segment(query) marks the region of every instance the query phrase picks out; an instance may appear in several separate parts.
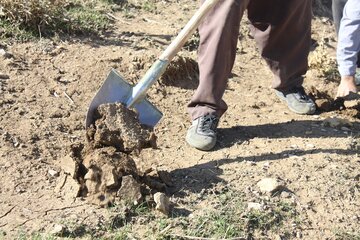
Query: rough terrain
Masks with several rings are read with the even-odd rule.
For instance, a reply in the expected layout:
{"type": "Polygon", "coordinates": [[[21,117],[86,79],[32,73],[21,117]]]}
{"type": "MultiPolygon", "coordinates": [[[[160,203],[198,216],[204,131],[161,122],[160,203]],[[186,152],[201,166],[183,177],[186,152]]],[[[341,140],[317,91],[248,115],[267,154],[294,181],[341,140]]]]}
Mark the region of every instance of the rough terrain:
{"type": "MultiPolygon", "coordinates": [[[[281,229],[259,237],[263,239],[274,239],[283,235],[291,239],[345,239],[340,236],[355,236],[359,237],[360,221],[360,163],[359,152],[360,146],[359,101],[346,102],[347,108],[340,111],[322,107],[314,116],[303,116],[292,113],[275,95],[270,86],[272,76],[265,63],[260,57],[247,28],[245,16],[241,31],[236,62],[224,96],[229,108],[219,124],[219,141],[214,151],[204,152],[193,149],[185,143],[184,136],[190,123],[186,106],[197,84],[196,49],[196,36],[181,52],[173,67],[148,93],[148,99],[164,113],[163,118],[153,131],[156,136],[156,147],[145,148],[130,157],[140,172],[168,172],[174,185],[166,192],[177,208],[177,213],[186,219],[198,216],[210,209],[219,207],[214,202],[218,195],[227,192],[241,193],[244,203],[270,203],[284,200],[291,202],[297,213],[297,222],[288,227],[290,233],[286,235],[281,229]],[[262,194],[257,183],[267,177],[281,180],[288,191],[274,196],[262,194]]],[[[0,72],[4,74],[0,80],[0,238],[12,239],[22,233],[30,234],[36,232],[50,233],[58,224],[75,226],[74,235],[80,238],[83,228],[90,229],[94,236],[107,234],[105,224],[115,213],[78,195],[77,183],[64,169],[63,161],[76,151],[76,146],[87,141],[84,127],[85,115],[90,102],[112,67],[131,83],[136,83],[190,18],[197,7],[197,1],[186,0],[179,3],[175,1],[156,1],[156,11],[136,9],[131,19],[127,17],[129,13],[117,12],[113,30],[100,37],[56,40],[41,39],[37,42],[0,45],[8,54],[0,57],[0,72]]],[[[322,76],[322,68],[328,64],[327,59],[335,56],[336,38],[331,21],[326,18],[314,17],[313,31],[315,62],[305,78],[305,88],[318,99],[332,99],[338,83],[337,79],[322,76]]],[[[133,223],[130,236],[137,239],[152,238],[150,233],[158,232],[151,222],[143,221],[141,215],[133,223]]],[[[178,229],[180,224],[171,226],[175,234],[185,235],[178,229]]]]}

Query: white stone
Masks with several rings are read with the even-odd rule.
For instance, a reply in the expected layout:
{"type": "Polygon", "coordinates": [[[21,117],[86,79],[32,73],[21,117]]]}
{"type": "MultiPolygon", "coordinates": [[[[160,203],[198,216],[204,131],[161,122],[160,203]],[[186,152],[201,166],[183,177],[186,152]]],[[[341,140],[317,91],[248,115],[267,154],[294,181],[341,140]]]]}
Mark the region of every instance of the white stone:
{"type": "Polygon", "coordinates": [[[263,208],[263,204],[260,203],[250,202],[248,204],[248,209],[250,210],[254,209],[255,210],[262,210],[263,208]]]}
{"type": "Polygon", "coordinates": [[[284,188],[284,186],[281,181],[277,180],[279,179],[271,178],[265,178],[261,180],[257,183],[257,185],[262,192],[267,192],[272,193],[283,188],[284,188]]]}
{"type": "Polygon", "coordinates": [[[55,224],[54,228],[53,229],[50,233],[54,235],[58,235],[56,236],[62,235],[65,230],[65,227],[59,224],[55,224]]]}
{"type": "Polygon", "coordinates": [[[48,172],[50,176],[55,177],[59,176],[59,173],[56,171],[52,169],[49,169],[48,172]]]}
{"type": "Polygon", "coordinates": [[[165,214],[168,215],[170,207],[170,203],[169,199],[164,193],[158,192],[154,194],[154,200],[156,204],[156,209],[165,214]]]}

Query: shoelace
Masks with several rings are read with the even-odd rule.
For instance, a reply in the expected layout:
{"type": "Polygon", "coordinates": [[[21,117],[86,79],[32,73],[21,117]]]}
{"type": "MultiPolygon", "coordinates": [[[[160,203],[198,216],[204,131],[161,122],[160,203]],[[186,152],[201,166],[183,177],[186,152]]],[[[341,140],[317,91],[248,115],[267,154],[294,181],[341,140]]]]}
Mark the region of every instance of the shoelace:
{"type": "Polygon", "coordinates": [[[217,126],[218,120],[215,116],[211,115],[206,115],[200,119],[199,127],[202,132],[209,132],[211,129],[211,131],[215,131],[217,126]]]}

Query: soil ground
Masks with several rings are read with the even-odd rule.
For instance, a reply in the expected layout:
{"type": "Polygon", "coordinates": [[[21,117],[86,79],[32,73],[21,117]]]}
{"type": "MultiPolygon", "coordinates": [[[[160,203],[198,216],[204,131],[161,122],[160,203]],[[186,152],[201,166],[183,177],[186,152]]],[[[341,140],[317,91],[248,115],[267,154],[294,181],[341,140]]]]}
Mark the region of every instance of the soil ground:
{"type": "MultiPolygon", "coordinates": [[[[294,227],[292,238],[315,239],[336,239],[339,232],[359,234],[360,225],[359,178],[360,171],[359,146],[359,102],[352,101],[346,110],[338,111],[318,111],[314,116],[304,116],[293,113],[277,98],[270,87],[272,76],[265,63],[258,54],[254,41],[249,35],[244,17],[236,62],[224,96],[229,108],[219,124],[219,139],[215,150],[208,152],[199,151],[188,146],[184,140],[189,121],[186,106],[197,85],[196,66],[185,72],[175,73],[171,80],[163,78],[148,91],[148,99],[163,112],[164,116],[154,130],[157,137],[157,148],[143,149],[135,159],[138,170],[152,168],[168,171],[177,189],[170,194],[171,200],[193,215],[217,206],[210,205],[217,189],[227,188],[242,193],[245,202],[257,202],[257,182],[266,177],[281,178],[292,193],[298,209],[301,227],[294,227]],[[329,117],[335,117],[336,125],[327,123],[329,117]]],[[[57,188],[64,174],[60,165],[61,159],[70,154],[72,145],[85,141],[84,121],[89,103],[113,67],[131,83],[136,83],[190,18],[197,7],[197,1],[186,0],[179,3],[175,1],[159,1],[154,3],[158,10],[153,12],[138,9],[130,20],[124,12],[117,12],[113,30],[95,38],[43,40],[37,42],[9,44],[5,49],[11,56],[3,57],[0,62],[0,71],[8,75],[10,79],[0,79],[0,229],[4,239],[13,239],[21,233],[51,232],[55,224],[72,223],[82,226],[99,226],[110,214],[108,209],[90,204],[86,199],[76,196],[71,187],[64,192],[57,188]]],[[[321,42],[327,57],[334,57],[336,38],[331,20],[314,17],[313,28],[314,50],[321,42]]],[[[304,85],[308,91],[318,91],[316,96],[325,95],[329,99],[334,95],[338,82],[321,76],[320,67],[308,71],[304,85]]],[[[189,45],[178,54],[182,57],[196,61],[196,49],[189,45]]],[[[133,237],[144,238],[143,224],[139,220],[132,230],[133,237]]],[[[275,239],[269,235],[261,238],[275,239]]]]}

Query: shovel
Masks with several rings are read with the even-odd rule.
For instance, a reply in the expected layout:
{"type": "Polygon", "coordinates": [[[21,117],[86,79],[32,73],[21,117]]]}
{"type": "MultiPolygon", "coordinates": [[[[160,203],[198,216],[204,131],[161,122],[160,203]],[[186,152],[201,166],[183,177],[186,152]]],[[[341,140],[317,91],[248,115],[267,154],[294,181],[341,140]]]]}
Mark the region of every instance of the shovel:
{"type": "Polygon", "coordinates": [[[139,123],[153,127],[159,122],[162,117],[162,113],[146,99],[146,92],[159,78],[164,72],[169,63],[186,42],[196,29],[201,21],[219,0],[206,0],[174,40],[146,73],[140,81],[134,87],[124,80],[119,73],[112,69],[107,78],[92,100],[88,109],[85,126],[87,129],[95,120],[95,112],[99,105],[107,103],[122,103],[128,108],[134,108],[138,114],[139,123]]]}

